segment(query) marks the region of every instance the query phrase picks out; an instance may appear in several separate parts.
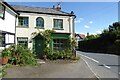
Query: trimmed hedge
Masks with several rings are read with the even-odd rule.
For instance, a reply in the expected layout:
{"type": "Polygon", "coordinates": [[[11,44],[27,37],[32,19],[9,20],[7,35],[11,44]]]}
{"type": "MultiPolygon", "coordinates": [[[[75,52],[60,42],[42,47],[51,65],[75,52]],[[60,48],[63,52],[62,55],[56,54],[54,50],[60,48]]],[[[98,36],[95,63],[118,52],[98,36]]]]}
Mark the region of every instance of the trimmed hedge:
{"type": "Polygon", "coordinates": [[[78,46],[79,50],[87,52],[103,53],[114,54],[119,55],[120,51],[120,40],[115,40],[115,38],[109,38],[109,41],[107,38],[103,37],[98,37],[100,38],[90,40],[80,41],[78,42],[78,46]]]}

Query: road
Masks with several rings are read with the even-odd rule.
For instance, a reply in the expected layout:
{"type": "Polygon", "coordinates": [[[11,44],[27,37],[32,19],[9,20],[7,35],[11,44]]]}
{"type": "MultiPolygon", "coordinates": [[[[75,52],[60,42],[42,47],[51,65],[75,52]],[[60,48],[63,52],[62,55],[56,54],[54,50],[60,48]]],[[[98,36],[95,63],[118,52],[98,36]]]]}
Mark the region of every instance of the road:
{"type": "Polygon", "coordinates": [[[93,72],[98,78],[118,78],[119,72],[118,70],[120,69],[120,65],[118,65],[118,56],[114,55],[106,54],[97,53],[93,53],[85,52],[77,51],[77,54],[80,54],[82,59],[85,61],[86,61],[86,62],[93,72]]]}

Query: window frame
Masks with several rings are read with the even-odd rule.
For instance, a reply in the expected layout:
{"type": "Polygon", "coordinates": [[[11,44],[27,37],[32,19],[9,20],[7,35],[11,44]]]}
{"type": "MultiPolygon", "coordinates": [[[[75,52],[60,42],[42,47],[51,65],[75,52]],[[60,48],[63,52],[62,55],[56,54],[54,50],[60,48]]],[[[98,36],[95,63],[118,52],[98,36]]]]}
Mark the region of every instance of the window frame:
{"type": "Polygon", "coordinates": [[[0,40],[1,42],[0,47],[5,47],[6,43],[5,45],[5,33],[0,33],[0,40]],[[3,38],[3,42],[2,40],[3,38]]]}
{"type": "MultiPolygon", "coordinates": [[[[38,17],[36,18],[36,28],[44,28],[44,19],[42,17],[38,17]],[[43,26],[40,26],[37,25],[38,24],[37,21],[38,23],[37,19],[39,19],[39,18],[43,21],[43,26]]],[[[40,24],[41,25],[42,23],[40,24]]]]}
{"type": "Polygon", "coordinates": [[[23,46],[24,45],[25,47],[28,47],[28,37],[17,37],[17,45],[22,45],[23,46]],[[23,39],[24,41],[21,40],[21,42],[24,42],[24,43],[19,43],[20,41],[19,38],[23,39]],[[27,39],[27,40],[24,40],[24,39],[27,39]],[[25,43],[27,41],[27,43],[25,43]],[[25,44],[26,44],[26,45],[25,44]]]}
{"type": "Polygon", "coordinates": [[[29,28],[29,18],[28,16],[19,16],[18,19],[18,27],[27,28],[29,28]],[[26,25],[24,21],[24,18],[27,18],[28,19],[27,22],[27,26],[24,25],[26,25]],[[21,26],[20,19],[21,18],[22,18],[22,22],[23,22],[21,26]]]}
{"type": "Polygon", "coordinates": [[[53,19],[53,29],[59,30],[63,30],[63,19],[53,19]],[[58,22],[58,20],[62,21],[62,26],[59,27],[58,24],[60,23],[57,23],[57,28],[55,25],[55,20],[57,20],[58,22]]]}
{"type": "Polygon", "coordinates": [[[58,51],[63,50],[67,47],[65,46],[66,44],[65,45],[66,41],[65,43],[66,39],[53,39],[53,50],[60,50],[58,51]],[[56,41],[56,42],[55,43],[55,41],[56,41]],[[56,45],[56,46],[55,47],[55,45],[56,45]]]}
{"type": "Polygon", "coordinates": [[[4,8],[3,11],[4,9],[3,14],[3,18],[1,15],[0,18],[2,18],[4,21],[5,17],[5,10],[6,8],[1,2],[0,5],[4,8]]]}

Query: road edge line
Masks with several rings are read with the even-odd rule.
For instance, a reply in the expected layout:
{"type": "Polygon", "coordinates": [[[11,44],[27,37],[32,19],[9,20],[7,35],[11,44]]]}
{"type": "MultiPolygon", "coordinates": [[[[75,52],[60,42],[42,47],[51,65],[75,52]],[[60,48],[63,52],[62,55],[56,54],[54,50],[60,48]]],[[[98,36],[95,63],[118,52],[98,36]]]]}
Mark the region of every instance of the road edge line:
{"type": "Polygon", "coordinates": [[[88,67],[97,78],[97,79],[101,80],[100,77],[99,78],[95,72],[94,74],[94,72],[90,66],[87,61],[86,61],[81,57],[85,62],[88,67]]]}
{"type": "Polygon", "coordinates": [[[99,63],[99,61],[97,60],[84,55],[80,54],[80,55],[85,57],[97,63],[99,63]]]}

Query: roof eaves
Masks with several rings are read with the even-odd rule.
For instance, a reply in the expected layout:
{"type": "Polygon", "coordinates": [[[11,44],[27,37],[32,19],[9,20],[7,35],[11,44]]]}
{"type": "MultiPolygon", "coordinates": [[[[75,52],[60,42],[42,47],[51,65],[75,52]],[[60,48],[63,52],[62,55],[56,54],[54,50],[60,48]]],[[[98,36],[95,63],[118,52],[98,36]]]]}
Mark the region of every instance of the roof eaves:
{"type": "Polygon", "coordinates": [[[42,14],[46,14],[55,15],[68,16],[74,16],[76,15],[68,14],[59,14],[55,13],[57,14],[51,13],[47,13],[39,12],[29,11],[25,11],[17,10],[18,14],[19,12],[28,13],[33,13],[42,14]]]}
{"type": "Polygon", "coordinates": [[[19,15],[19,13],[6,2],[4,0],[2,3],[6,5],[7,6],[12,10],[18,15],[19,15]]]}

